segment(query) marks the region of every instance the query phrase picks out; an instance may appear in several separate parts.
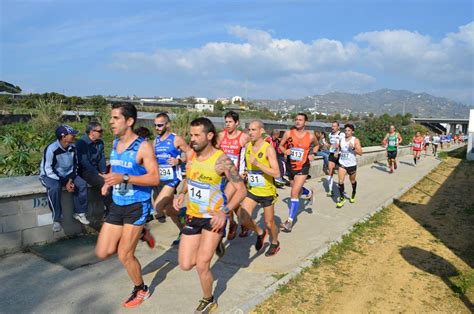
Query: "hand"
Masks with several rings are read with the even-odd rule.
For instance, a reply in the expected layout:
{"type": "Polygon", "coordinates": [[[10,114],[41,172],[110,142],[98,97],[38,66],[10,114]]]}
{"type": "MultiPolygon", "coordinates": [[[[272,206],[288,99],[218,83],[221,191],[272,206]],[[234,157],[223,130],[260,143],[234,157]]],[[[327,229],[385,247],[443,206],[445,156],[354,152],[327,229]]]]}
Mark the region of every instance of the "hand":
{"type": "Polygon", "coordinates": [[[173,202],[173,206],[176,211],[179,211],[182,206],[182,205],[184,201],[184,196],[186,196],[182,193],[181,193],[176,197],[174,198],[173,202]]]}
{"type": "Polygon", "coordinates": [[[223,229],[227,220],[227,216],[224,212],[220,211],[213,211],[215,212],[210,212],[210,213],[212,216],[210,223],[211,223],[212,229],[211,231],[214,232],[218,232],[223,229]]]}
{"type": "Polygon", "coordinates": [[[69,180],[66,184],[65,186],[67,191],[71,193],[74,192],[74,187],[75,189],[74,182],[73,184],[72,180],[69,180]]]}
{"type": "Polygon", "coordinates": [[[101,192],[102,196],[105,196],[109,194],[110,186],[106,184],[104,184],[101,189],[101,192]]]}
{"type": "Polygon", "coordinates": [[[115,173],[112,172],[104,175],[100,175],[104,178],[105,184],[106,184],[110,186],[115,186],[113,185],[119,184],[123,182],[123,174],[115,173]]]}
{"type": "Polygon", "coordinates": [[[291,149],[287,149],[285,152],[285,155],[288,156],[291,154],[291,149]]]}
{"type": "Polygon", "coordinates": [[[355,149],[354,148],[354,145],[352,143],[348,143],[350,144],[348,145],[351,150],[355,149]]]}
{"type": "Polygon", "coordinates": [[[171,157],[170,157],[167,162],[168,162],[169,165],[174,166],[178,165],[179,163],[179,159],[171,157]]]}

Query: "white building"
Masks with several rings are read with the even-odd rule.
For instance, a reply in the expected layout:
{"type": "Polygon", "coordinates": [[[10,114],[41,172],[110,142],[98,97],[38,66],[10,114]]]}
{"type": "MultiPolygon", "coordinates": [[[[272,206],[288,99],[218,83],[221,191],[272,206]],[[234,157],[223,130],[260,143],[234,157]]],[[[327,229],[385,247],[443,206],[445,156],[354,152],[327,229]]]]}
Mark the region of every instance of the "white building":
{"type": "Polygon", "coordinates": [[[208,98],[199,97],[194,99],[197,101],[195,102],[203,104],[208,104],[208,98]]]}
{"type": "Polygon", "coordinates": [[[160,102],[171,102],[175,99],[172,97],[168,98],[161,98],[157,101],[160,102]]]}
{"type": "Polygon", "coordinates": [[[226,105],[230,103],[230,102],[229,98],[218,98],[214,101],[216,102],[214,103],[221,102],[221,104],[226,105]]]}
{"type": "Polygon", "coordinates": [[[195,104],[195,109],[198,111],[203,112],[201,111],[207,110],[213,112],[214,110],[214,106],[213,104],[203,103],[199,103],[195,104]]]}
{"type": "Polygon", "coordinates": [[[232,97],[231,103],[233,104],[238,103],[242,103],[242,97],[238,96],[233,96],[235,97],[232,97]]]}

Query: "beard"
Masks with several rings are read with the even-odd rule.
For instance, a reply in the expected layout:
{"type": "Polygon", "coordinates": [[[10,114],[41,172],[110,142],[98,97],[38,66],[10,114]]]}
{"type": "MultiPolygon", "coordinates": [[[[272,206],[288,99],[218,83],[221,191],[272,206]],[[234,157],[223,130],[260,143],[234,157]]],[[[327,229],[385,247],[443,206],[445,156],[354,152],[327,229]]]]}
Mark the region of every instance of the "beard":
{"type": "Polygon", "coordinates": [[[191,147],[194,151],[199,153],[200,152],[202,151],[207,147],[208,143],[209,142],[203,142],[205,143],[198,144],[194,142],[191,142],[191,147]]]}

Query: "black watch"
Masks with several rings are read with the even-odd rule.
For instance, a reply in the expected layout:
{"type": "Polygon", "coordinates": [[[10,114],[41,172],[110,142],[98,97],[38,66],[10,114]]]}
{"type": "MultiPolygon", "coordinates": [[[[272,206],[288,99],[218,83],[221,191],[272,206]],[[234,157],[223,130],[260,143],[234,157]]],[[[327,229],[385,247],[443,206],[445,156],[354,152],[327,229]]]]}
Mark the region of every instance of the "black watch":
{"type": "Polygon", "coordinates": [[[129,175],[128,174],[124,174],[123,177],[123,182],[126,184],[128,184],[129,179],[129,175]]]}

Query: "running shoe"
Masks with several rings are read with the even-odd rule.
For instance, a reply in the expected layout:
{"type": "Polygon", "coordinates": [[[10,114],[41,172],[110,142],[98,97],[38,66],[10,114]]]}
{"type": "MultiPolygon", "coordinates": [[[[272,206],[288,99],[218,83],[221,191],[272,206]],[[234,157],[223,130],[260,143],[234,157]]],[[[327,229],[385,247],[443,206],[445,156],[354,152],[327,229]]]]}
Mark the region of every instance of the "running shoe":
{"type": "Polygon", "coordinates": [[[74,218],[80,222],[85,225],[89,225],[90,223],[88,219],[87,219],[85,214],[84,213],[80,213],[78,214],[74,214],[73,217],[74,218]]]}
{"type": "Polygon", "coordinates": [[[123,302],[123,307],[129,308],[138,306],[139,305],[145,301],[150,295],[149,291],[147,286],[145,284],[144,289],[136,289],[134,288],[132,292],[128,298],[123,302]]]}
{"type": "Polygon", "coordinates": [[[180,231],[177,238],[172,242],[172,246],[177,246],[179,245],[182,233],[181,231],[180,231]]]}
{"type": "Polygon", "coordinates": [[[255,248],[258,252],[259,251],[262,249],[265,239],[267,233],[265,229],[264,229],[262,234],[260,235],[257,234],[257,239],[255,244],[255,248]]]}
{"type": "Polygon", "coordinates": [[[225,255],[226,251],[226,248],[222,240],[221,240],[218,245],[215,252],[218,257],[221,258],[225,255]]]}
{"type": "Polygon", "coordinates": [[[237,226],[238,226],[236,222],[232,220],[229,223],[229,230],[227,236],[227,240],[231,241],[232,240],[236,237],[237,226]]]}
{"type": "Polygon", "coordinates": [[[393,169],[390,169],[389,172],[389,174],[392,174],[394,172],[393,169]]]}
{"type": "Polygon", "coordinates": [[[244,238],[242,237],[247,237],[249,232],[249,231],[245,226],[241,225],[240,228],[241,226],[241,230],[239,234],[239,237],[244,238]]]}
{"type": "Polygon", "coordinates": [[[155,246],[155,240],[153,236],[148,228],[144,227],[143,229],[142,236],[142,241],[146,242],[150,249],[154,248],[155,246]]]}
{"type": "Polygon", "coordinates": [[[285,222],[280,224],[280,229],[284,232],[290,233],[292,230],[292,222],[290,220],[286,220],[285,222]]]}
{"type": "Polygon", "coordinates": [[[212,299],[204,299],[206,298],[201,299],[199,304],[194,313],[196,314],[201,313],[210,313],[214,312],[217,308],[218,306],[217,302],[215,302],[213,297],[210,298],[212,299]]]}
{"type": "Polygon", "coordinates": [[[350,203],[355,203],[356,201],[356,200],[355,196],[352,196],[349,200],[350,203]]]}
{"type": "Polygon", "coordinates": [[[277,187],[281,187],[285,186],[285,182],[282,178],[279,178],[275,179],[275,184],[277,187]]]}
{"type": "Polygon", "coordinates": [[[338,208],[344,207],[343,206],[346,201],[346,198],[344,197],[339,197],[339,200],[337,204],[336,205],[337,209],[338,208]]]}
{"type": "Polygon", "coordinates": [[[265,254],[267,257],[273,256],[279,252],[280,248],[280,244],[279,242],[276,244],[271,243],[269,248],[265,254]]]}
{"type": "Polygon", "coordinates": [[[312,189],[308,189],[309,193],[307,194],[301,194],[300,198],[306,200],[311,200],[311,199],[313,195],[313,191],[312,189]]]}
{"type": "Polygon", "coordinates": [[[155,217],[156,220],[161,223],[165,223],[166,222],[166,218],[165,214],[161,214],[163,213],[159,214],[156,214],[155,217]]]}
{"type": "Polygon", "coordinates": [[[55,232],[60,232],[62,229],[62,227],[60,223],[58,222],[54,222],[53,225],[52,229],[54,233],[55,232]]]}
{"type": "Polygon", "coordinates": [[[397,164],[398,163],[394,162],[394,167],[395,171],[397,168],[397,164]]]}

